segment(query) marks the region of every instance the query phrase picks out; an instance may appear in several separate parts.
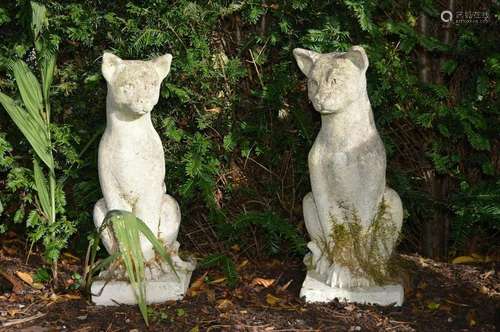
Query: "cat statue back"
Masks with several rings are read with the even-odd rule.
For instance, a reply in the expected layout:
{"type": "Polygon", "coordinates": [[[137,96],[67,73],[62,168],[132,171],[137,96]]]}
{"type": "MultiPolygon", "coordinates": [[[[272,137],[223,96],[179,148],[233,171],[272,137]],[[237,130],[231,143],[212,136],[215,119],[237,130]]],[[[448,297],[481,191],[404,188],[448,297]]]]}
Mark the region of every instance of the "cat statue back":
{"type": "MultiPolygon", "coordinates": [[[[309,153],[308,162],[312,191],[304,198],[303,205],[305,224],[311,239],[308,246],[311,251],[306,257],[305,262],[317,279],[331,287],[345,288],[373,286],[374,280],[368,275],[364,274],[358,262],[349,265],[345,264],[346,259],[336,259],[332,253],[344,252],[336,247],[340,243],[335,237],[339,226],[355,223],[366,233],[370,231],[383,206],[384,218],[389,220],[394,227],[394,233],[376,243],[378,247],[382,241],[384,249],[379,251],[384,263],[391,254],[402,224],[402,204],[396,192],[386,186],[386,156],[384,146],[376,128],[367,92],[366,73],[369,63],[364,48],[355,45],[349,51],[323,54],[303,49],[295,49],[293,53],[300,69],[307,78],[308,96],[315,110],[321,114],[321,128],[309,153]]],[[[344,251],[351,251],[355,248],[344,248],[344,251]]]]}

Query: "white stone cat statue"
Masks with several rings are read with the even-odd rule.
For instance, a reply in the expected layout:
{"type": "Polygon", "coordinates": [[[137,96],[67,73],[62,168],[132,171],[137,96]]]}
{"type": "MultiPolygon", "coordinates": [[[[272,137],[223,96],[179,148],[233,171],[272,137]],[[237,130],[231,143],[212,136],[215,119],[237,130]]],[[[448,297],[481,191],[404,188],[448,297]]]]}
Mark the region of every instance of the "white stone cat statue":
{"type": "MultiPolygon", "coordinates": [[[[293,52],[300,69],[308,79],[308,96],[314,107],[321,115],[321,128],[309,153],[308,161],[312,191],[303,199],[303,208],[306,227],[311,239],[308,246],[311,251],[305,258],[309,271],[301,293],[309,301],[328,301],[337,296],[353,302],[370,302],[388,304],[371,295],[367,297],[366,293],[373,290],[385,296],[388,290],[377,286],[368,276],[351,271],[349,267],[332,260],[328,252],[335,245],[334,226],[340,224],[357,222],[365,232],[369,230],[377,216],[382,203],[384,218],[391,222],[394,231],[382,240],[384,248],[380,248],[382,264],[388,259],[392,252],[401,228],[403,216],[402,202],[396,192],[385,185],[386,156],[384,147],[375,125],[366,87],[366,72],[369,63],[364,48],[355,45],[347,52],[322,54],[298,48],[293,52]],[[358,293],[355,288],[364,288],[364,292],[358,293]]],[[[402,287],[398,286],[395,302],[399,304],[402,300],[402,287]]],[[[357,261],[353,266],[360,266],[357,261]]],[[[349,251],[355,248],[344,248],[349,251]]]]}
{"type": "MultiPolygon", "coordinates": [[[[179,245],[176,241],[181,218],[179,206],[174,198],[165,193],[165,169],[164,152],[161,140],[151,121],[151,111],[158,102],[161,82],[169,74],[172,58],[169,53],[149,61],[123,60],[110,53],[103,53],[102,72],[107,82],[108,90],[106,106],[107,120],[106,128],[100,142],[98,156],[98,169],[101,188],[104,197],[94,205],[94,222],[98,230],[101,225],[107,212],[113,210],[123,210],[135,213],[165,245],[171,253],[175,266],[180,269],[191,270],[195,267],[189,262],[184,262],[176,255],[179,245]]],[[[146,269],[146,279],[161,279],[163,272],[155,262],[155,254],[151,243],[141,235],[141,248],[145,261],[157,269],[146,269]]],[[[109,253],[113,253],[119,248],[109,226],[101,235],[103,243],[109,253]]],[[[117,294],[113,294],[113,300],[123,303],[134,303],[133,292],[123,299],[117,294]]],[[[93,300],[99,304],[107,304],[106,295],[93,300]]],[[[159,302],[154,299],[154,290],[150,290],[148,302],[159,302]]]]}

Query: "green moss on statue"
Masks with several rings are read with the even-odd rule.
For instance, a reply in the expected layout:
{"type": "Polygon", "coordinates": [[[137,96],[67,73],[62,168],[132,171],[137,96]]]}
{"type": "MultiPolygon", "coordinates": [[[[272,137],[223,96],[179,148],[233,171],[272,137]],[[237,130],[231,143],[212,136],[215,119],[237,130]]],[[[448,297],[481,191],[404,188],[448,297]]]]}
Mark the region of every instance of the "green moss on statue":
{"type": "Polygon", "coordinates": [[[365,278],[374,284],[381,285],[393,280],[395,273],[395,265],[391,256],[392,249],[396,244],[399,233],[396,226],[389,217],[387,210],[388,207],[384,200],[380,204],[376,215],[369,227],[364,227],[356,211],[345,207],[339,204],[344,210],[344,220],[340,222],[334,218],[331,219],[332,223],[332,230],[329,239],[321,239],[319,243],[331,264],[335,264],[343,266],[349,269],[353,276],[365,278]]]}

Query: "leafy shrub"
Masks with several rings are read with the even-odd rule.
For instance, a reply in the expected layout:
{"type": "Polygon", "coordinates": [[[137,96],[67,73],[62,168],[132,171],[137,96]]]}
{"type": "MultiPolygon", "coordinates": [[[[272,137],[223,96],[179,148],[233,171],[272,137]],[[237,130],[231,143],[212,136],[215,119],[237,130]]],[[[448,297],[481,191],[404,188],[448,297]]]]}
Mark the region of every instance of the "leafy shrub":
{"type": "MultiPolygon", "coordinates": [[[[307,165],[307,154],[319,128],[319,117],[309,104],[303,78],[298,72],[291,53],[294,47],[303,47],[322,52],[347,50],[352,44],[362,44],[369,55],[368,90],[377,123],[388,152],[388,182],[401,194],[405,208],[405,247],[432,255],[446,255],[447,246],[458,242],[454,231],[461,228],[460,211],[468,209],[464,200],[460,208],[452,197],[461,192],[460,183],[465,182],[480,192],[498,179],[498,78],[500,74],[498,37],[490,25],[453,24],[449,43],[443,39],[443,25],[438,16],[444,5],[435,1],[360,1],[354,0],[246,2],[212,1],[208,2],[180,0],[173,4],[153,0],[116,2],[45,0],[50,22],[49,40],[60,43],[57,74],[51,96],[54,140],[59,152],[54,157],[57,165],[66,170],[67,215],[86,231],[93,228],[90,212],[96,199],[100,197],[96,166],[97,137],[105,124],[105,83],[100,74],[100,57],[104,50],[111,50],[124,58],[146,58],[167,52],[174,54],[172,73],[162,87],[160,101],[153,113],[153,121],[164,142],[167,170],[167,191],[179,197],[184,217],[182,234],[191,233],[206,222],[220,230],[218,236],[231,241],[254,242],[243,230],[271,228],[256,220],[267,220],[282,227],[285,219],[294,238],[304,237],[300,199],[310,190],[307,165]],[[428,31],[421,31],[418,22],[426,14],[430,22],[428,31]],[[238,222],[246,211],[255,211],[255,215],[238,222]],[[422,79],[422,69],[432,74],[426,80],[422,79]]],[[[26,221],[33,200],[30,156],[27,146],[16,131],[4,125],[6,117],[0,113],[4,144],[0,144],[0,172],[6,180],[0,183],[3,231],[11,226],[11,220],[26,221]]],[[[32,46],[26,23],[26,3],[10,2],[0,6],[0,30],[4,38],[0,50],[0,90],[13,91],[13,78],[8,74],[7,65],[12,59],[26,59],[31,67],[32,46]]],[[[271,252],[295,250],[295,246],[283,245],[282,231],[267,231],[271,238],[258,235],[259,247],[269,248],[271,252]]],[[[493,2],[488,9],[477,3],[478,10],[488,11],[492,26],[498,22],[499,5],[493,2]]],[[[487,235],[494,227],[482,217],[473,222],[487,235]]],[[[203,235],[215,242],[218,234],[198,231],[203,235]]]]}

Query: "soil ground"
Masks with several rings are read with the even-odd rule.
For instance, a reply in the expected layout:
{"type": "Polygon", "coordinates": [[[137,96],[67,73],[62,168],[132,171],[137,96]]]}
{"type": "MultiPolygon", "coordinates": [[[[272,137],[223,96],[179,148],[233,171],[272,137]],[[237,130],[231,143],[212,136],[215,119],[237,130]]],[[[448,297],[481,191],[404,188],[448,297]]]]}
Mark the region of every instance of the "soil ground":
{"type": "Polygon", "coordinates": [[[98,307],[91,304],[82,293],[75,289],[78,282],[77,273],[81,273],[81,261],[68,254],[64,255],[60,265],[61,283],[65,285],[55,292],[47,284],[20,280],[27,275],[34,276],[42,261],[35,253],[25,265],[25,244],[15,239],[2,239],[0,249],[0,331],[231,331],[494,331],[499,329],[500,291],[500,264],[493,262],[469,265],[441,263],[415,255],[401,255],[402,278],[405,289],[405,304],[401,307],[385,307],[349,304],[336,302],[325,304],[306,304],[299,296],[300,285],[305,275],[304,267],[300,261],[284,261],[272,260],[262,263],[244,259],[238,262],[239,283],[234,287],[229,287],[222,273],[215,269],[194,272],[190,293],[184,300],[150,306],[150,325],[146,328],[137,306],[98,307]]]}

